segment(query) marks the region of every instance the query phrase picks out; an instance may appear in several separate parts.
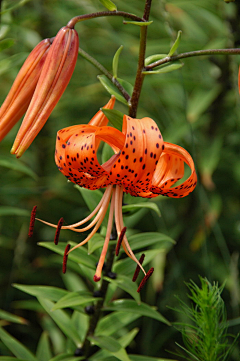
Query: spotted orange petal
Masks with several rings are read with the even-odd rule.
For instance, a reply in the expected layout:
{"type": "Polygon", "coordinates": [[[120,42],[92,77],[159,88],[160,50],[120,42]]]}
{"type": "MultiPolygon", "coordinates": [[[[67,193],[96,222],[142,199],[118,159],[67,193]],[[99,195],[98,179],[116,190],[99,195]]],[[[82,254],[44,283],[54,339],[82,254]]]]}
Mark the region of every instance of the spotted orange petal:
{"type": "Polygon", "coordinates": [[[153,178],[151,191],[155,194],[159,194],[175,198],[179,198],[187,196],[195,187],[197,182],[197,178],[193,160],[188,152],[184,148],[170,143],[164,142],[165,149],[160,158],[155,172],[153,178]],[[184,176],[184,162],[189,166],[191,170],[191,174],[188,179],[178,186],[172,187],[174,184],[184,176]]]}

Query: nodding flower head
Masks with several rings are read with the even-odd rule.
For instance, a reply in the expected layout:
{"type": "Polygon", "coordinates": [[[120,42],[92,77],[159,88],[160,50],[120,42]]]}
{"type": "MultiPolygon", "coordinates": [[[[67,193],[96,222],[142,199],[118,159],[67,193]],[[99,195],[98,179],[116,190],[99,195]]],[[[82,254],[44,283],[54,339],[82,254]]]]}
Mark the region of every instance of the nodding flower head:
{"type": "MultiPolygon", "coordinates": [[[[117,255],[121,245],[128,256],[138,265],[134,280],[135,280],[140,269],[144,272],[145,276],[140,286],[140,290],[152,273],[153,269],[146,273],[142,265],[143,259],[137,260],[126,237],[122,213],[122,207],[123,193],[125,192],[137,197],[152,198],[161,195],[176,198],[186,197],[195,188],[197,180],[194,163],[189,153],[181,147],[164,141],[156,123],[151,118],[134,119],[126,115],[123,118],[122,132],[107,125],[108,120],[100,110],[87,125],[77,125],[62,129],[57,134],[55,160],[59,170],[72,182],[82,187],[92,190],[106,188],[100,203],[90,215],[81,221],[71,225],[61,227],[61,229],[68,229],[78,232],[84,232],[92,228],[86,239],[68,251],[67,254],[87,243],[100,227],[110,203],[109,217],[105,241],[94,278],[95,282],[100,279],[114,220],[119,238],[116,250],[117,255]],[[97,157],[97,150],[101,141],[108,143],[114,151],[114,155],[103,164],[99,164],[97,157]],[[174,184],[184,176],[184,162],[188,165],[191,171],[190,177],[178,185],[174,184]],[[79,228],[92,218],[94,219],[85,227],[79,228]]],[[[104,108],[113,108],[115,99],[113,97],[104,108]]],[[[41,221],[56,228],[59,234],[59,226],[41,221]]]]}
{"type": "Polygon", "coordinates": [[[0,110],[0,142],[20,118],[26,113],[12,148],[11,153],[19,157],[25,152],[46,122],[67,86],[74,70],[78,54],[78,35],[75,30],[66,26],[61,28],[54,39],[47,39],[40,42],[28,57],[20,71],[8,95],[0,110]]]}

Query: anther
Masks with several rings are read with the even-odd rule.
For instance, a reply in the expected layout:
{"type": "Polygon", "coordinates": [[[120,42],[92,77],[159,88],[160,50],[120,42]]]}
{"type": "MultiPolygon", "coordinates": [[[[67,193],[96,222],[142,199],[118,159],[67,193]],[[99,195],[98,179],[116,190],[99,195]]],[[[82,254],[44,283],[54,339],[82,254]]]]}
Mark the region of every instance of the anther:
{"type": "Polygon", "coordinates": [[[90,305],[85,307],[85,312],[89,315],[93,315],[95,313],[95,309],[94,306],[90,305]]]}
{"type": "MultiPolygon", "coordinates": [[[[133,276],[132,281],[134,282],[136,281],[140,271],[140,267],[138,264],[137,266],[133,276]]],[[[145,254],[142,254],[139,260],[139,263],[142,265],[143,262],[145,257],[145,254]]]]}
{"type": "Polygon", "coordinates": [[[143,279],[142,280],[137,290],[138,294],[140,292],[149,278],[153,273],[154,269],[155,268],[151,268],[147,273],[143,279]]]}
{"type": "Polygon", "coordinates": [[[120,255],[119,254],[120,249],[124,236],[126,232],[126,229],[128,228],[124,227],[121,231],[120,235],[119,236],[115,251],[116,256],[120,255]]]}
{"type": "Polygon", "coordinates": [[[67,266],[68,253],[70,249],[70,244],[68,244],[65,249],[63,259],[63,261],[62,271],[65,275],[67,266]]]}
{"type": "Polygon", "coordinates": [[[116,279],[117,278],[117,274],[115,272],[109,271],[106,276],[110,278],[111,279],[116,279]]]}
{"type": "Polygon", "coordinates": [[[61,218],[60,219],[58,222],[58,223],[55,234],[54,240],[54,244],[57,245],[59,240],[60,233],[64,220],[65,219],[61,218]]]}
{"type": "Polygon", "coordinates": [[[32,210],[31,215],[29,227],[28,237],[32,237],[33,233],[35,220],[36,214],[37,206],[34,206],[32,210]]]}

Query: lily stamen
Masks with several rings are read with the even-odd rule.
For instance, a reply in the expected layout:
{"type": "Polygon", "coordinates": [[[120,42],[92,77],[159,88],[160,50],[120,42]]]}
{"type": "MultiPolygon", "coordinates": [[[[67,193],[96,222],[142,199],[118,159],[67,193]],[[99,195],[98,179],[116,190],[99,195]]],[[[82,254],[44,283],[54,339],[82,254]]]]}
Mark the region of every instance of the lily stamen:
{"type": "Polygon", "coordinates": [[[37,206],[35,205],[32,210],[31,215],[29,227],[28,237],[32,237],[33,233],[34,227],[36,216],[37,206]]]}
{"type": "Polygon", "coordinates": [[[67,263],[68,256],[68,252],[70,248],[70,244],[67,244],[67,245],[64,252],[63,261],[62,271],[65,275],[66,271],[67,263]]]}
{"type": "Polygon", "coordinates": [[[142,280],[137,290],[138,293],[141,291],[147,281],[153,273],[154,269],[155,268],[151,268],[147,273],[143,279],[142,280]]]}
{"type": "Polygon", "coordinates": [[[63,217],[61,218],[60,219],[57,226],[54,239],[54,244],[57,245],[59,240],[60,232],[64,221],[63,217]]]}
{"type": "MultiPolygon", "coordinates": [[[[138,264],[137,266],[133,276],[132,281],[134,282],[136,281],[140,271],[140,268],[138,264]]],[[[142,264],[143,264],[144,258],[145,258],[145,254],[142,254],[139,260],[139,263],[142,264]]]]}
{"type": "Polygon", "coordinates": [[[113,189],[111,204],[109,214],[108,222],[105,240],[104,243],[97,267],[96,272],[94,276],[94,281],[96,282],[100,280],[101,278],[102,269],[104,264],[105,259],[107,252],[111,234],[113,221],[114,212],[115,204],[115,189],[113,189]]]}
{"type": "Polygon", "coordinates": [[[128,228],[124,227],[121,232],[119,237],[118,240],[115,251],[115,255],[118,256],[119,254],[120,248],[123,240],[124,234],[125,236],[126,230],[128,228]]]}

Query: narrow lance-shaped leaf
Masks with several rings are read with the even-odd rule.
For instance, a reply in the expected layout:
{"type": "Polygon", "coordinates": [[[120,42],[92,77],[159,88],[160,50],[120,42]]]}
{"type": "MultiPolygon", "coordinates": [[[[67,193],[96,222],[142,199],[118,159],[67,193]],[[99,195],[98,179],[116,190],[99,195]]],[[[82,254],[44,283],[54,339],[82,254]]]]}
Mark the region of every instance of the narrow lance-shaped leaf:
{"type": "Polygon", "coordinates": [[[141,72],[146,75],[155,74],[161,74],[171,72],[179,69],[183,67],[184,64],[179,61],[175,61],[177,62],[172,62],[172,63],[167,65],[165,64],[161,66],[161,67],[156,70],[145,71],[141,72]]]}
{"type": "Polygon", "coordinates": [[[117,78],[118,67],[119,57],[122,51],[123,47],[122,44],[116,52],[114,56],[112,65],[113,71],[113,77],[116,78],[117,78]]]}
{"type": "Polygon", "coordinates": [[[35,357],[25,346],[12,336],[0,326],[0,338],[1,340],[5,345],[17,358],[22,359],[26,361],[37,361],[37,359],[35,357]]]}
{"type": "Polygon", "coordinates": [[[123,118],[124,114],[117,110],[113,109],[107,109],[101,108],[102,111],[106,116],[109,120],[110,122],[116,129],[121,130],[122,128],[123,118]]]}
{"type": "Polygon", "coordinates": [[[121,346],[119,342],[113,338],[108,336],[92,336],[94,337],[89,337],[90,341],[100,347],[107,350],[110,353],[118,359],[122,361],[130,361],[130,360],[125,349],[121,346]]]}
{"type": "Polygon", "coordinates": [[[146,66],[159,60],[166,58],[169,55],[165,54],[156,54],[152,55],[146,58],[145,61],[145,66],[146,66]]]}
{"type": "Polygon", "coordinates": [[[128,21],[124,20],[123,23],[126,24],[130,24],[142,27],[143,26],[150,26],[148,25],[152,24],[153,21],[144,22],[132,21],[128,21]]]}
{"type": "Polygon", "coordinates": [[[182,31],[180,31],[182,30],[178,31],[177,37],[169,52],[168,56],[172,56],[175,53],[179,46],[181,38],[182,31]]]}
{"type": "Polygon", "coordinates": [[[110,11],[117,11],[117,6],[110,0],[99,0],[102,4],[104,6],[110,11]]]}

